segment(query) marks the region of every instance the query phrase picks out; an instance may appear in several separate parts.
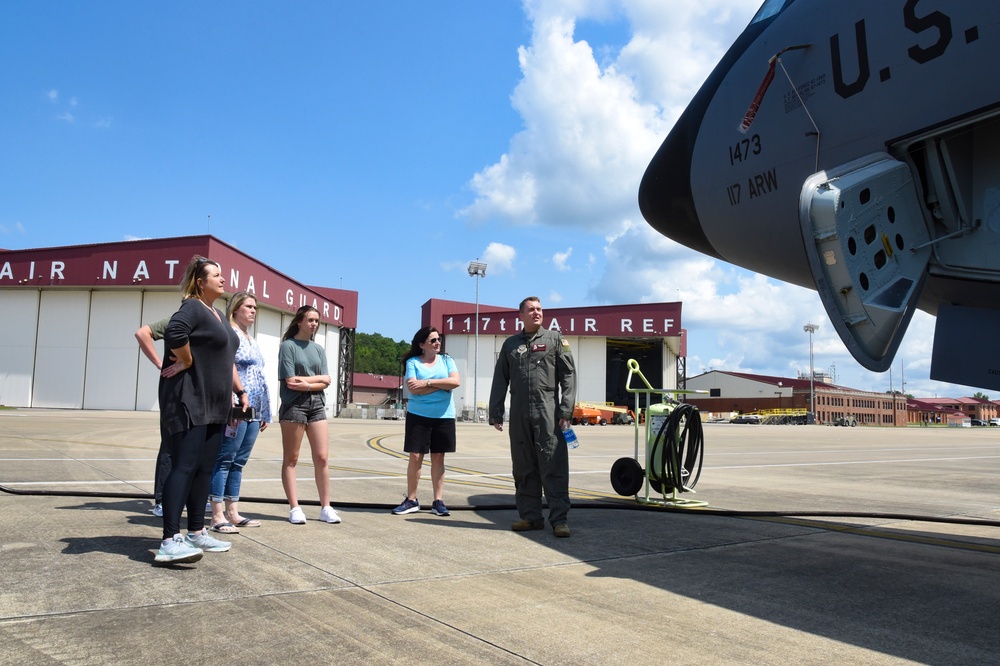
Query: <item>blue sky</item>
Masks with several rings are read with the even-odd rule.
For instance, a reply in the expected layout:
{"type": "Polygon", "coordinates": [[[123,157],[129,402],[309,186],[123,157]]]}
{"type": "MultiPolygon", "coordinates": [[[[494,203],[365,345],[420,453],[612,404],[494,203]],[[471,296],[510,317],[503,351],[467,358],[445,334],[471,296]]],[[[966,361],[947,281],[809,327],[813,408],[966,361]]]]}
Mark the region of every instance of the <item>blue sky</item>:
{"type": "MultiPolygon", "coordinates": [[[[809,367],[806,321],[821,325],[814,339],[816,369],[835,368],[838,383],[865,390],[887,390],[890,375],[867,372],[852,359],[832,329],[816,293],[759,276],[694,253],[650,231],[638,212],[636,193],[645,166],[694,92],[758,8],[758,0],[703,0],[693,4],[651,0],[401,1],[151,3],[116,0],[71,3],[42,0],[6,4],[0,31],[0,247],[14,249],[210,233],[304,283],[359,291],[359,330],[409,340],[420,322],[420,306],[431,297],[474,301],[476,285],[465,269],[476,258],[490,265],[480,285],[481,303],[513,306],[527,294],[538,294],[548,308],[681,300],[688,337],[688,371],[694,375],[709,368],[791,376],[809,367]]],[[[893,387],[904,372],[908,391],[919,396],[972,394],[975,390],[928,380],[933,318],[918,312],[895,360],[893,387]]]]}

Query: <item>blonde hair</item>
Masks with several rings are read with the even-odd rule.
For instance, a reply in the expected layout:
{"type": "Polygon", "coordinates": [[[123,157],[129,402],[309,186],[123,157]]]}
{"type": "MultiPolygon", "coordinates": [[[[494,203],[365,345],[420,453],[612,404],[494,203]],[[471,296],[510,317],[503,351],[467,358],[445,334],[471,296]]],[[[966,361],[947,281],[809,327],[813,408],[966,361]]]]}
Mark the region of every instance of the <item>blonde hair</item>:
{"type": "Polygon", "coordinates": [[[227,308],[227,316],[230,324],[235,324],[234,318],[236,310],[240,308],[245,300],[249,299],[253,299],[256,305],[257,300],[254,294],[249,293],[245,291],[241,291],[232,297],[227,308]]]}
{"type": "Polygon", "coordinates": [[[221,269],[221,266],[217,262],[195,254],[185,270],[184,276],[181,283],[181,288],[184,300],[200,297],[200,288],[197,280],[207,278],[207,266],[214,266],[221,269]]]}

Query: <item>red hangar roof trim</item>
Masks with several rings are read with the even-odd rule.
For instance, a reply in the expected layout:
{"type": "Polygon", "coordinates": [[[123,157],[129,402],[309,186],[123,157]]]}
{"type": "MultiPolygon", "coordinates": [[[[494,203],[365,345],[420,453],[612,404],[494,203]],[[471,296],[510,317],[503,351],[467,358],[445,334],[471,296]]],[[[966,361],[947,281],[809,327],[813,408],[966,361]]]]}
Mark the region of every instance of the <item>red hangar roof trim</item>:
{"type": "Polygon", "coordinates": [[[226,283],[226,293],[230,294],[245,290],[265,304],[283,311],[293,312],[303,305],[316,307],[323,322],[356,329],[358,296],[355,291],[303,285],[213,236],[204,235],[22,250],[0,250],[0,288],[84,287],[91,288],[142,287],[178,287],[191,256],[201,255],[220,263],[226,283]]]}

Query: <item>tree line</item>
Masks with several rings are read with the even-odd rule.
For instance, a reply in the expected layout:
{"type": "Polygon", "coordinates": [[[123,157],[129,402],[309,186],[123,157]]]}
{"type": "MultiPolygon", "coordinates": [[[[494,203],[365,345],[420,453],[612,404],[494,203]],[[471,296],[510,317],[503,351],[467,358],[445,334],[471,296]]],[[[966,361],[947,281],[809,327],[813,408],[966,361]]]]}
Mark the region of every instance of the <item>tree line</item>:
{"type": "Polygon", "coordinates": [[[410,349],[410,343],[403,340],[396,341],[376,333],[366,333],[356,332],[355,337],[355,372],[397,376],[402,375],[402,357],[410,349]]]}

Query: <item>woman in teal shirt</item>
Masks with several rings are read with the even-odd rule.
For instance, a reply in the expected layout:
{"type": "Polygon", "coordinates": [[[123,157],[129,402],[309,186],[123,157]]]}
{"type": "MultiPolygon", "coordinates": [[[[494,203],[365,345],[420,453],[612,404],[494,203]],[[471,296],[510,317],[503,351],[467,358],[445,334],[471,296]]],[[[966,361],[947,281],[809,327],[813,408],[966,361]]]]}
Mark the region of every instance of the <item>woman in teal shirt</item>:
{"type": "Polygon", "coordinates": [[[440,353],[441,335],[435,327],[423,327],[414,335],[409,352],[404,356],[406,385],[410,394],[405,424],[404,451],[409,453],[407,472],[407,494],[402,504],[391,511],[397,515],[411,513],[421,509],[416,494],[425,453],[431,453],[431,478],[434,499],[430,510],[436,515],[447,516],[449,512],[442,500],[445,467],[444,462],[445,453],[456,451],[455,414],[451,391],[460,386],[460,378],[453,359],[446,354],[440,353]]]}

